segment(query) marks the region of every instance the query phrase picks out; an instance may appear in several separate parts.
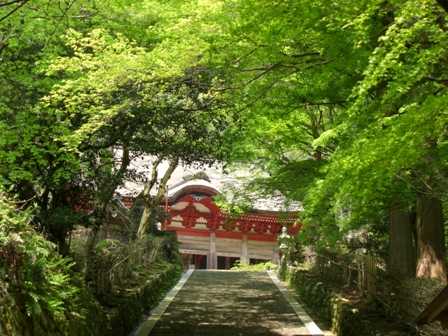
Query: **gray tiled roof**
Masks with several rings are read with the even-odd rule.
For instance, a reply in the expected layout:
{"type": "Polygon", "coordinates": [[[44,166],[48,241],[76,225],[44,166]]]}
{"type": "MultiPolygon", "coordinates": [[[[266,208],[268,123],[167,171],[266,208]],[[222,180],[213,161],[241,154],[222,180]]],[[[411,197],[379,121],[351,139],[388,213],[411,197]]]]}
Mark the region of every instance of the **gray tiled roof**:
{"type": "MultiPolygon", "coordinates": [[[[244,185],[252,180],[254,176],[253,170],[248,167],[240,167],[227,172],[220,163],[213,166],[187,166],[180,164],[175,170],[168,182],[168,197],[172,196],[187,186],[199,186],[211,188],[222,194],[228,195],[233,190],[240,190],[244,189],[244,185]]],[[[118,188],[117,193],[122,196],[136,197],[143,190],[144,180],[150,175],[151,169],[151,156],[141,156],[133,159],[129,168],[134,178],[126,180],[124,184],[118,188]]],[[[284,196],[278,192],[274,195],[266,196],[253,193],[246,194],[247,198],[249,199],[253,209],[272,211],[297,211],[301,210],[301,204],[297,202],[287,202],[284,196]]],[[[159,166],[158,170],[159,178],[163,176],[168,166],[168,162],[162,162],[159,166]]],[[[155,189],[151,191],[155,194],[155,189]]],[[[262,175],[262,172],[257,173],[262,175]]]]}

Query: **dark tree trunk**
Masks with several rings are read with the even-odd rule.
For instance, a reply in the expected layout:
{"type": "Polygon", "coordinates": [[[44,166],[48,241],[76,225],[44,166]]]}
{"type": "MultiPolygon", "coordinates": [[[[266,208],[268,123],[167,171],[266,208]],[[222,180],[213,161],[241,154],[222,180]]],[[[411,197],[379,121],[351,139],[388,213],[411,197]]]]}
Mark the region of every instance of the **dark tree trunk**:
{"type": "Polygon", "coordinates": [[[403,209],[398,206],[393,206],[390,211],[389,242],[389,263],[388,267],[394,276],[401,278],[415,277],[416,267],[416,245],[414,237],[414,224],[411,213],[407,210],[403,209]]]}
{"type": "Polygon", "coordinates": [[[437,0],[438,4],[448,13],[448,0],[437,0]]]}
{"type": "MultiPolygon", "coordinates": [[[[121,164],[119,169],[117,171],[106,184],[102,186],[98,204],[96,206],[95,213],[93,217],[93,222],[91,226],[91,231],[86,244],[86,255],[89,256],[93,255],[93,251],[98,240],[98,236],[102,224],[107,214],[107,208],[113,197],[116,189],[121,183],[131,161],[130,155],[130,151],[127,145],[123,145],[122,150],[121,164]]],[[[86,264],[86,281],[92,280],[96,271],[94,261],[89,257],[86,264]]]]}
{"type": "Polygon", "coordinates": [[[424,195],[419,195],[417,199],[417,217],[416,221],[417,227],[418,259],[416,272],[418,277],[439,278],[446,282],[447,270],[445,259],[446,251],[445,245],[444,228],[442,206],[440,199],[424,195]]]}

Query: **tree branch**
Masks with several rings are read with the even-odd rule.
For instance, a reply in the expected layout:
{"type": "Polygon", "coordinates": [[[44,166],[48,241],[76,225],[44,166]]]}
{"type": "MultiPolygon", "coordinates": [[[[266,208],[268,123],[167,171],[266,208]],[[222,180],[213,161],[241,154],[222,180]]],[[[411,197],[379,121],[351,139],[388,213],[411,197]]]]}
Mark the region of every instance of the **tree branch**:
{"type": "Polygon", "coordinates": [[[150,196],[150,192],[156,183],[158,178],[158,167],[162,161],[162,157],[158,157],[153,163],[152,166],[151,177],[147,184],[146,184],[144,189],[142,193],[143,198],[147,201],[148,201],[150,196]]]}
{"type": "Polygon", "coordinates": [[[23,0],[12,0],[14,1],[10,1],[5,3],[0,3],[0,7],[4,7],[14,4],[23,2],[23,0]]]}
{"type": "MultiPolygon", "coordinates": [[[[443,79],[437,78],[430,76],[425,78],[427,79],[427,80],[439,83],[439,84],[443,84],[444,86],[448,86],[448,79],[443,79]]],[[[448,3],[448,0],[447,1],[448,3]]]]}
{"type": "Polygon", "coordinates": [[[156,219],[156,210],[165,195],[166,191],[166,187],[169,179],[176,168],[179,162],[179,158],[175,157],[169,161],[169,165],[166,171],[159,184],[159,187],[156,196],[152,198],[145,199],[144,205],[145,204],[142,216],[139,225],[137,233],[137,238],[143,238],[148,230],[150,226],[156,219]]]}
{"type": "Polygon", "coordinates": [[[318,52],[307,52],[300,54],[288,54],[283,52],[279,52],[283,55],[288,57],[299,58],[310,56],[320,56],[320,53],[318,52]]]}
{"type": "MultiPolygon", "coordinates": [[[[27,3],[31,0],[22,0],[20,1],[16,1],[17,4],[18,2],[18,6],[17,6],[8,13],[2,17],[0,18],[0,22],[7,19],[7,18],[13,14],[17,11],[27,3]]],[[[11,2],[8,4],[12,4],[16,2],[11,2]]]]}
{"type": "Polygon", "coordinates": [[[114,175],[110,178],[105,187],[102,197],[101,215],[104,216],[105,212],[106,214],[107,207],[112,199],[116,189],[122,181],[125,174],[130,163],[130,151],[127,145],[123,144],[122,149],[121,165],[114,175]]]}

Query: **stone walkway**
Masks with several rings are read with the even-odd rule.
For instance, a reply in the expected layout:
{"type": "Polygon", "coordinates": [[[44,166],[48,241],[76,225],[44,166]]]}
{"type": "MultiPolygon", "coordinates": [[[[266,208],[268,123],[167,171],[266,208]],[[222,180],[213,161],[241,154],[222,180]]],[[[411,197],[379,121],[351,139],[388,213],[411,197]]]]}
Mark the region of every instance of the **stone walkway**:
{"type": "MultiPolygon", "coordinates": [[[[177,293],[173,295],[172,301],[160,317],[152,328],[150,335],[157,336],[204,336],[208,335],[219,336],[262,336],[322,335],[319,330],[297,303],[288,301],[285,297],[285,289],[282,293],[267,273],[223,271],[195,271],[177,293]],[[309,326],[314,325],[314,329],[309,326]]],[[[138,333],[139,336],[147,336],[142,333],[138,333]]]]}

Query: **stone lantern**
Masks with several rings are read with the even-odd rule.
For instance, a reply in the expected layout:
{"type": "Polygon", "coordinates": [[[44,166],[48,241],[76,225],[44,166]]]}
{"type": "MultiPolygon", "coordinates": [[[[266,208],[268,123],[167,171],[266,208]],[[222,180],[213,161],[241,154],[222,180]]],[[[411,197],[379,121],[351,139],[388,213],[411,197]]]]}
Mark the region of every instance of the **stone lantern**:
{"type": "Polygon", "coordinates": [[[285,279],[286,271],[288,264],[288,259],[290,251],[291,245],[291,240],[292,238],[288,233],[287,227],[283,226],[282,231],[278,238],[278,242],[279,250],[281,254],[280,265],[278,273],[280,278],[284,280],[285,279]]]}

